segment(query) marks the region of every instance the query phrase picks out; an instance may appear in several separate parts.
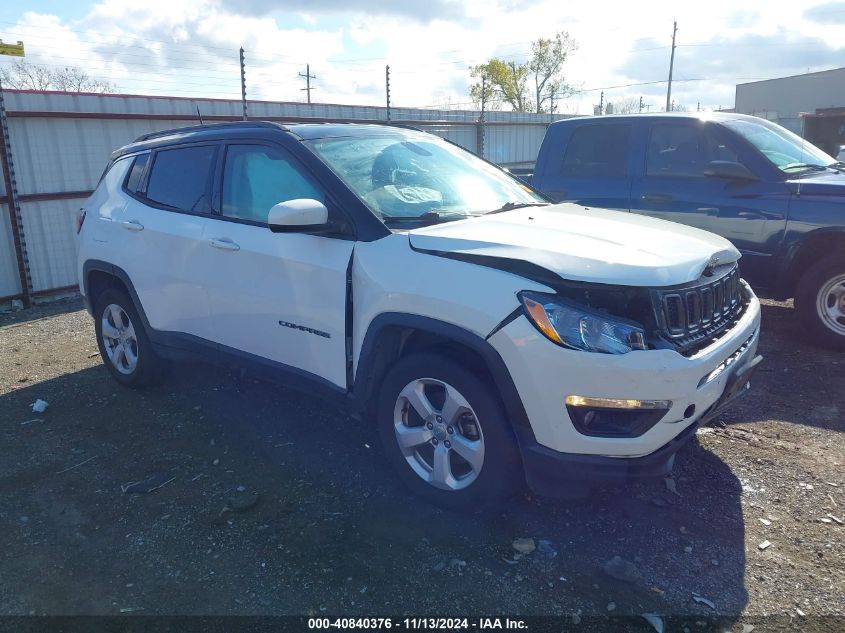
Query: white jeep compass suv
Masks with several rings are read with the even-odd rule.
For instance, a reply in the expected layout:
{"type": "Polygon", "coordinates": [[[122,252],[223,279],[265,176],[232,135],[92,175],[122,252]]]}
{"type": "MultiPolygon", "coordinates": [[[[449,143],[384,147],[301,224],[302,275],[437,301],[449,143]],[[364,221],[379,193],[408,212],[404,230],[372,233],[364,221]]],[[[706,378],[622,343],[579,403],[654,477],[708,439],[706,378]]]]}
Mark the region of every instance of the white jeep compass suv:
{"type": "Polygon", "coordinates": [[[495,502],[525,482],[538,493],[567,495],[578,482],[666,475],[678,449],[704,422],[744,389],[755,366],[760,317],[759,301],[737,273],[738,252],[728,241],[707,232],[651,218],[569,204],[554,205],[505,172],[435,136],[398,126],[244,122],[193,127],[147,135],[115,152],[97,188],[80,214],[79,276],[105,364],[120,384],[137,387],[159,376],[164,362],[190,354],[250,368],[328,397],[362,421],[376,423],[388,457],[409,487],[432,501],[451,508],[474,508],[495,502]]]}

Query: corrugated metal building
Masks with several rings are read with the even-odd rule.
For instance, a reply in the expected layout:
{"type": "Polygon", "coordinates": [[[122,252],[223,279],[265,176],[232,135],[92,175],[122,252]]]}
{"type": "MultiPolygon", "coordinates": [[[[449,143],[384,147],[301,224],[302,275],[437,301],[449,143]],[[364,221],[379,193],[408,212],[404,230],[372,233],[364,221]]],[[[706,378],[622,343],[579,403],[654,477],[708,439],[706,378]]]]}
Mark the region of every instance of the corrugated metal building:
{"type": "MultiPolygon", "coordinates": [[[[0,303],[16,297],[30,298],[71,291],[76,284],[76,248],[74,226],[77,209],[95,186],[111,151],[146,133],[197,123],[197,107],[206,122],[236,120],[242,117],[242,102],[230,100],[21,91],[4,91],[20,214],[20,228],[15,231],[16,214],[9,204],[9,197],[0,178],[0,303]]],[[[390,108],[391,122],[412,124],[454,142],[502,166],[533,163],[551,116],[526,113],[486,112],[484,125],[479,124],[480,112],[402,108],[390,108]]],[[[387,122],[387,108],[370,106],[260,102],[248,102],[249,118],[283,121],[327,120],[349,122],[387,122]]]]}
{"type": "Polygon", "coordinates": [[[845,67],[829,70],[736,85],[735,112],[754,115],[771,120],[799,134],[803,133],[800,113],[814,113],[818,110],[845,106],[845,67]]]}

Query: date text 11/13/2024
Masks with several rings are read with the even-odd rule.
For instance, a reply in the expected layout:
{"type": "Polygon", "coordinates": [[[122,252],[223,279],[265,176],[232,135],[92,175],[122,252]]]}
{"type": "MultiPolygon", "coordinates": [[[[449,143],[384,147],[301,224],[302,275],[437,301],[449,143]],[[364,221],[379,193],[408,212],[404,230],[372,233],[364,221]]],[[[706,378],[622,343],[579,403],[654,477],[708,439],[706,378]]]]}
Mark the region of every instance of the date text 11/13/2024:
{"type": "Polygon", "coordinates": [[[308,630],[333,629],[390,629],[427,630],[513,630],[528,629],[525,621],[521,619],[490,617],[471,618],[404,617],[406,618],[308,618],[308,630]]]}

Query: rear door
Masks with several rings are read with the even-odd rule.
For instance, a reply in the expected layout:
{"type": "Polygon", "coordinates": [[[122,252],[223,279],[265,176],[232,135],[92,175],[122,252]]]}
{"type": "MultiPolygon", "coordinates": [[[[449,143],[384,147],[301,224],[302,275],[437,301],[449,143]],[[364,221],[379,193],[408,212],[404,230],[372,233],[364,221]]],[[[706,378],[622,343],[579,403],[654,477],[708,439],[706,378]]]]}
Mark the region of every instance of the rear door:
{"type": "Polygon", "coordinates": [[[218,146],[217,142],[163,148],[137,157],[125,183],[128,203],[112,216],[122,237],[115,263],[125,270],[132,282],[151,326],[155,330],[184,334],[199,335],[208,316],[208,296],[203,285],[205,274],[196,255],[200,248],[207,215],[210,211],[211,182],[218,146]]]}
{"type": "MultiPolygon", "coordinates": [[[[593,121],[568,128],[568,135],[561,139],[563,151],[556,157],[546,156],[546,171],[543,176],[543,191],[555,201],[570,201],[591,206],[628,211],[631,180],[629,168],[632,126],[630,122],[610,122],[593,121]]],[[[548,152],[557,151],[549,146],[548,152]]]]}
{"type": "Polygon", "coordinates": [[[238,142],[227,144],[216,180],[215,206],[218,212],[206,225],[200,258],[209,290],[211,315],[206,336],[223,346],[224,351],[317,376],[338,387],[346,389],[346,314],[347,272],[354,245],[350,235],[321,235],[270,232],[267,221],[269,209],[279,202],[304,198],[317,199],[329,207],[330,219],[339,219],[340,210],[328,193],[290,152],[275,144],[252,142],[238,142]]]}

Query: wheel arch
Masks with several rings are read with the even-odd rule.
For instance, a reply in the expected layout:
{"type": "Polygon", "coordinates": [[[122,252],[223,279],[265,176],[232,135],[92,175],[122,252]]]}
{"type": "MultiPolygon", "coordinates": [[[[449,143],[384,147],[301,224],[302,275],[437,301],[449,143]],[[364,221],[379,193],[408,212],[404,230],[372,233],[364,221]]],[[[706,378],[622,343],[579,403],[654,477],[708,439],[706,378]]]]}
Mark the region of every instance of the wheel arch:
{"type": "Polygon", "coordinates": [[[371,415],[378,388],[390,367],[401,358],[415,352],[427,351],[441,353],[464,365],[468,366],[488,378],[497,392],[508,419],[518,438],[531,430],[522,401],[503,359],[487,340],[476,334],[451,323],[418,315],[402,313],[383,313],[374,318],[368,328],[360,350],[351,395],[350,409],[357,415],[371,415]]]}
{"type": "Polygon", "coordinates": [[[816,262],[836,251],[845,252],[845,227],[826,227],[813,231],[791,246],[786,258],[784,282],[778,296],[783,298],[794,297],[798,282],[807,270],[816,262]]]}
{"type": "Polygon", "coordinates": [[[89,313],[93,313],[97,298],[105,289],[112,288],[125,292],[130,298],[144,325],[149,330],[149,323],[134,287],[128,275],[122,268],[101,260],[87,260],[83,266],[82,288],[89,313]]]}

